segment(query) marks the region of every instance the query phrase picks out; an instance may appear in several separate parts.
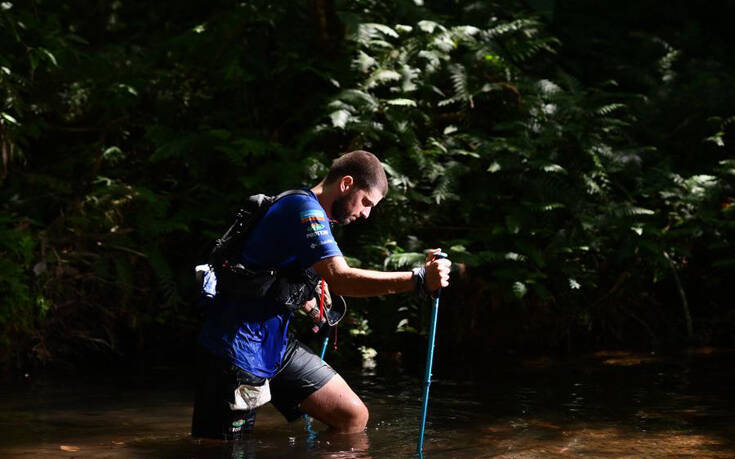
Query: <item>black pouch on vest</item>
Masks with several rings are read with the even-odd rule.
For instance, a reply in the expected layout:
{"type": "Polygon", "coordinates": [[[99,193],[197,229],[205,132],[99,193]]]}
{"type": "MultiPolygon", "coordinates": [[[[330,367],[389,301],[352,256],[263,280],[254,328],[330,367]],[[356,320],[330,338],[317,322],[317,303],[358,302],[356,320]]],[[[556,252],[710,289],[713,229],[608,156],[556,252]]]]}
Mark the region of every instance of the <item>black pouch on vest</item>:
{"type": "Polygon", "coordinates": [[[215,273],[217,280],[217,293],[230,298],[239,299],[243,299],[262,298],[266,296],[276,280],[276,271],[272,270],[251,270],[240,264],[220,269],[215,269],[215,273]]]}
{"type": "Polygon", "coordinates": [[[256,298],[267,298],[292,310],[299,310],[304,303],[314,297],[315,289],[319,279],[317,272],[311,267],[305,270],[301,269],[286,268],[279,270],[251,270],[240,264],[214,271],[217,278],[217,293],[227,297],[239,300],[244,300],[256,298]]]}
{"type": "Polygon", "coordinates": [[[276,279],[270,288],[266,296],[272,299],[276,302],[284,305],[291,310],[297,310],[301,308],[303,304],[315,296],[315,291],[319,278],[315,269],[311,267],[307,269],[284,269],[278,272],[276,279]]]}

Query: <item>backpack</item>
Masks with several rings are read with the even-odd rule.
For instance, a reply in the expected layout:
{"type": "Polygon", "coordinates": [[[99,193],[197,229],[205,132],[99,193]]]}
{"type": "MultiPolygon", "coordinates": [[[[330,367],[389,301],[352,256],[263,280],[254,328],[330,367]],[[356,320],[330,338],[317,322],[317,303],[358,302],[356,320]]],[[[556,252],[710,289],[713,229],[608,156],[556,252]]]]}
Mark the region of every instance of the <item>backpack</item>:
{"type": "Polygon", "coordinates": [[[217,239],[207,261],[210,268],[216,274],[216,294],[240,300],[246,300],[256,298],[268,298],[293,310],[300,308],[302,304],[312,298],[319,278],[312,266],[306,269],[298,267],[255,269],[244,266],[240,261],[240,253],[248,235],[270,207],[283,197],[298,194],[309,196],[310,192],[303,190],[288,190],[276,196],[269,196],[262,194],[250,196],[243,207],[236,214],[235,221],[223,235],[217,239]]]}

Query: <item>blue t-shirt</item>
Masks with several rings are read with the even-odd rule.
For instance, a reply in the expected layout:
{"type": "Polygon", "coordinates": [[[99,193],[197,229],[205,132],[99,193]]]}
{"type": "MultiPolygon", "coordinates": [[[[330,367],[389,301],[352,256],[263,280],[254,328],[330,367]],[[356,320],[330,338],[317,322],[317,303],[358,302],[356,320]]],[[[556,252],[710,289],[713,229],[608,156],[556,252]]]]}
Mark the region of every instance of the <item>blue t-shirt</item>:
{"type": "MultiPolygon", "coordinates": [[[[265,299],[255,299],[244,302],[215,297],[208,317],[198,341],[211,352],[226,359],[238,367],[257,376],[268,378],[273,377],[280,367],[288,340],[287,330],[292,313],[282,305],[265,299]]],[[[333,237],[326,214],[313,193],[309,192],[309,196],[297,194],[284,197],[277,201],[256,225],[244,245],[242,253],[242,264],[256,268],[279,268],[294,264],[306,269],[322,259],[343,255],[333,237]]],[[[216,280],[213,272],[208,272],[204,280],[205,291],[209,286],[212,294],[216,280]]]]}

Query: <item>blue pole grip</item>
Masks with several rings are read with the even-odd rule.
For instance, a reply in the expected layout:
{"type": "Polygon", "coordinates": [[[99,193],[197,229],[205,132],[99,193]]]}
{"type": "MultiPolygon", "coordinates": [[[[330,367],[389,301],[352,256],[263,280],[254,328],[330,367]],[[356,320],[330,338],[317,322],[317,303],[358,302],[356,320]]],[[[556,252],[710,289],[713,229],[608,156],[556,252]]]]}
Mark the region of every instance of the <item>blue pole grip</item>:
{"type": "MultiPolygon", "coordinates": [[[[442,259],[449,257],[446,253],[442,252],[438,252],[433,254],[433,260],[442,259]]],[[[439,298],[441,294],[441,288],[440,288],[434,292],[432,292],[431,296],[432,300],[439,298]]]]}

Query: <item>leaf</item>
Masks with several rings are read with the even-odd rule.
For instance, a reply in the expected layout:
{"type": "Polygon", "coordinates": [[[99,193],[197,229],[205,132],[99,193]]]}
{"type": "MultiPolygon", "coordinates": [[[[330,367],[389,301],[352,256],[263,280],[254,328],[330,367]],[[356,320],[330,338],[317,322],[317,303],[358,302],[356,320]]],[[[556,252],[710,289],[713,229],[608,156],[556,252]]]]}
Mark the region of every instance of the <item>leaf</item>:
{"type": "Polygon", "coordinates": [[[441,31],[445,31],[447,29],[434,21],[426,20],[422,20],[417,24],[419,28],[423,31],[427,33],[433,33],[437,28],[441,31]]]}
{"type": "Polygon", "coordinates": [[[451,31],[455,34],[461,37],[465,38],[473,36],[479,33],[480,29],[476,27],[468,25],[461,26],[452,27],[451,31]]]}
{"type": "Polygon", "coordinates": [[[525,256],[514,252],[507,252],[504,257],[506,260],[513,261],[524,262],[528,259],[525,256]]]}
{"type": "Polygon", "coordinates": [[[711,266],[716,267],[726,268],[735,267],[735,259],[726,259],[724,260],[718,260],[713,262],[711,266]]]}
{"type": "Polygon", "coordinates": [[[399,106],[407,106],[416,107],[417,105],[415,101],[411,99],[403,98],[396,98],[398,99],[394,99],[386,100],[385,102],[390,105],[399,106]]]}
{"type": "Polygon", "coordinates": [[[376,65],[376,60],[372,57],[362,51],[359,51],[357,57],[353,61],[353,66],[355,67],[360,71],[364,73],[369,72],[370,68],[376,65]]]}
{"type": "Polygon", "coordinates": [[[345,256],[344,259],[347,264],[351,267],[356,268],[354,267],[358,268],[363,265],[360,259],[353,257],[349,257],[345,256]]]}
{"type": "Polygon", "coordinates": [[[621,103],[614,103],[605,105],[598,108],[595,113],[602,116],[606,116],[610,114],[615,111],[619,110],[626,107],[626,105],[621,103]]]}
{"type": "Polygon", "coordinates": [[[8,114],[4,112],[0,112],[0,116],[3,120],[4,119],[12,124],[17,125],[19,125],[18,121],[15,118],[8,114]]]}
{"type": "Polygon", "coordinates": [[[612,209],[615,215],[629,217],[645,215],[655,215],[655,211],[646,208],[633,206],[620,206],[622,207],[612,209]]]}
{"type": "Polygon", "coordinates": [[[549,164],[545,166],[544,165],[543,169],[545,172],[554,173],[560,173],[565,174],[567,173],[566,169],[561,166],[557,164],[549,164]]]}
{"type": "Polygon", "coordinates": [[[374,87],[381,83],[400,80],[401,78],[401,74],[393,70],[386,69],[382,69],[377,71],[372,75],[368,81],[367,85],[368,89],[374,87]]]}
{"type": "Polygon", "coordinates": [[[415,267],[421,265],[425,259],[425,255],[423,253],[411,252],[406,252],[402,253],[395,253],[390,255],[384,260],[384,269],[393,268],[395,269],[409,267],[415,267]]]}
{"type": "Polygon", "coordinates": [[[497,172],[501,170],[501,165],[496,161],[490,164],[491,165],[487,168],[487,172],[493,173],[497,172]]]}
{"type": "Polygon", "coordinates": [[[440,63],[441,55],[437,52],[433,50],[423,50],[418,53],[418,57],[425,58],[428,62],[425,70],[429,73],[436,71],[440,67],[440,63]]]}
{"type": "Polygon", "coordinates": [[[364,91],[353,89],[342,91],[338,96],[339,100],[336,108],[356,108],[362,110],[366,110],[370,111],[375,110],[379,107],[379,104],[375,97],[364,91]],[[345,104],[339,105],[340,101],[348,102],[353,105],[347,105],[345,104]]]}
{"type": "Polygon", "coordinates": [[[525,284],[521,282],[517,281],[513,283],[512,288],[513,293],[515,297],[519,299],[523,298],[526,294],[527,292],[527,288],[525,284]]]}
{"type": "Polygon", "coordinates": [[[103,159],[114,165],[118,163],[125,158],[125,154],[123,152],[118,146],[112,146],[106,149],[105,149],[102,155],[103,159]]]}
{"type": "Polygon", "coordinates": [[[137,90],[133,87],[129,85],[121,83],[116,86],[116,87],[121,90],[131,95],[135,96],[139,95],[138,94],[137,90]]]}
{"type": "Polygon", "coordinates": [[[38,49],[42,54],[46,56],[49,61],[55,66],[58,67],[58,64],[55,56],[48,50],[44,48],[38,48],[38,49]]]}
{"type": "Polygon", "coordinates": [[[360,25],[360,29],[363,29],[362,33],[366,33],[370,34],[374,31],[378,31],[384,35],[394,38],[398,38],[398,33],[390,27],[386,25],[377,23],[365,23],[360,25]]]}
{"type": "Polygon", "coordinates": [[[349,111],[345,110],[338,110],[330,114],[330,118],[334,127],[343,128],[345,127],[351,115],[349,111]]]}

